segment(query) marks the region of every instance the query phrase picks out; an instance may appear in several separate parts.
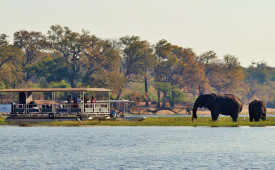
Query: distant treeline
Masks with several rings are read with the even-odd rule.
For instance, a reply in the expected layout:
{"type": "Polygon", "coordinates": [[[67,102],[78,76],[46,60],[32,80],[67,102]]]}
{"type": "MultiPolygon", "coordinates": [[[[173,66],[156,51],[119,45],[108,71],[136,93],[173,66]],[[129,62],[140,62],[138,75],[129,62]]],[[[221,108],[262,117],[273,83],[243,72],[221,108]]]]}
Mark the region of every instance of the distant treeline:
{"type": "MultiPolygon", "coordinates": [[[[183,103],[188,101],[188,97],[211,92],[222,93],[234,93],[246,103],[250,101],[254,98],[260,98],[267,102],[269,106],[275,107],[274,87],[275,83],[275,68],[269,67],[265,62],[253,63],[247,68],[241,67],[237,57],[230,54],[224,56],[222,60],[218,58],[214,51],[207,51],[199,56],[190,48],[184,48],[170,43],[163,39],[151,45],[147,40],[143,40],[137,36],[125,36],[117,40],[109,39],[102,39],[90,34],[88,31],[74,32],[70,28],[57,25],[52,25],[45,36],[41,32],[21,30],[14,33],[13,45],[7,41],[7,34],[0,34],[0,88],[32,88],[39,87],[44,88],[73,87],[104,87],[109,88],[115,91],[115,98],[120,98],[123,93],[127,89],[130,82],[136,82],[143,83],[144,91],[142,95],[142,100],[148,105],[151,100],[150,90],[154,88],[156,98],[155,102],[158,107],[172,107],[178,103],[183,103]]],[[[135,100],[135,96],[126,96],[135,100]]]]}

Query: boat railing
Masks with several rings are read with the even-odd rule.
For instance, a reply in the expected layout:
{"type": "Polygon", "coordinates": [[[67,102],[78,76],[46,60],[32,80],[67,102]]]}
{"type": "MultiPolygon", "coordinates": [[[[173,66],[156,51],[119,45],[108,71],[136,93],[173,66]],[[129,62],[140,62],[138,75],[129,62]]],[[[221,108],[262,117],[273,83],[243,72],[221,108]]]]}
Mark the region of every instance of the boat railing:
{"type": "Polygon", "coordinates": [[[84,103],[82,102],[78,104],[77,103],[73,103],[67,104],[68,103],[56,104],[11,104],[11,114],[21,115],[28,114],[26,115],[45,114],[53,113],[56,114],[69,114],[73,115],[77,114],[98,115],[109,115],[110,111],[109,103],[84,103]]]}

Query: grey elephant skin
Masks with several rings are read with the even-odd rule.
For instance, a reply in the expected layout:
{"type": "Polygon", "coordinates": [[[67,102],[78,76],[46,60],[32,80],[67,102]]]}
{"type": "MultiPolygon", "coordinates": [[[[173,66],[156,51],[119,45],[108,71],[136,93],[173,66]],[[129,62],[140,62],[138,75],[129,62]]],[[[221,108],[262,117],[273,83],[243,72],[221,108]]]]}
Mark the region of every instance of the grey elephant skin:
{"type": "Polygon", "coordinates": [[[266,109],[266,105],[264,101],[260,100],[252,100],[254,101],[250,102],[249,107],[249,113],[250,121],[259,121],[260,119],[265,120],[266,120],[266,114],[267,110],[266,109]]]}
{"type": "Polygon", "coordinates": [[[219,114],[228,115],[233,119],[233,122],[236,122],[238,118],[239,113],[241,112],[243,107],[242,104],[242,103],[239,98],[232,94],[218,94],[213,93],[209,94],[204,94],[199,96],[196,100],[193,107],[193,112],[192,121],[193,119],[193,118],[197,118],[197,109],[203,107],[209,109],[211,113],[212,120],[215,121],[216,121],[219,116],[219,114]]]}

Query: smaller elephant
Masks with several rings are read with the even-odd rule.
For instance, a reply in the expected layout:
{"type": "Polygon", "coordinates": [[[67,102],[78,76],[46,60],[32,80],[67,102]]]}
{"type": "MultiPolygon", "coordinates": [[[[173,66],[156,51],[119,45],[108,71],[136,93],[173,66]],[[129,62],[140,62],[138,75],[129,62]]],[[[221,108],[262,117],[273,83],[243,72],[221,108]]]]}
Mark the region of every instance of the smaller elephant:
{"type": "Polygon", "coordinates": [[[259,119],[266,120],[266,106],[264,101],[260,100],[253,100],[249,105],[249,111],[250,121],[256,120],[254,121],[259,121],[259,119]]]}

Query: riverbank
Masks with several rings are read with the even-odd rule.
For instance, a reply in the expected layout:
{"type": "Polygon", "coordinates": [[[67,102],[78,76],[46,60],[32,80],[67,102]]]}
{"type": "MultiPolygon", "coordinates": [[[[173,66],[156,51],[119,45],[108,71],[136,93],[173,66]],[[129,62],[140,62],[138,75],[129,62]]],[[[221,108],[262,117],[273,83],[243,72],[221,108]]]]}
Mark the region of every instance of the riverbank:
{"type": "MultiPolygon", "coordinates": [[[[145,103],[143,102],[142,102],[137,105],[139,107],[135,107],[129,110],[134,114],[149,115],[153,115],[151,114],[160,115],[174,115],[178,114],[182,115],[186,114],[186,109],[184,109],[184,106],[180,105],[176,105],[172,112],[172,110],[160,110],[154,113],[152,112],[156,110],[156,106],[155,104],[151,104],[150,107],[145,107],[145,103]]],[[[197,114],[200,115],[209,115],[211,114],[209,110],[207,109],[200,108],[197,110],[197,114]]],[[[243,105],[243,107],[242,112],[238,113],[241,115],[249,115],[248,105],[243,105]]],[[[267,114],[271,115],[275,115],[275,108],[267,108],[267,114]]]]}
{"type": "Polygon", "coordinates": [[[0,125],[4,125],[35,126],[76,126],[74,127],[81,126],[191,126],[195,127],[198,126],[221,127],[234,127],[245,126],[256,127],[275,126],[275,117],[269,117],[266,121],[254,122],[249,122],[249,118],[239,118],[237,122],[232,122],[232,119],[229,117],[219,117],[217,121],[212,122],[211,117],[200,117],[192,122],[191,117],[149,117],[142,121],[138,121],[104,120],[99,119],[93,120],[87,120],[79,122],[80,121],[61,121],[47,122],[25,123],[17,123],[10,122],[12,123],[5,122],[5,118],[1,116],[0,121],[0,125]]]}

